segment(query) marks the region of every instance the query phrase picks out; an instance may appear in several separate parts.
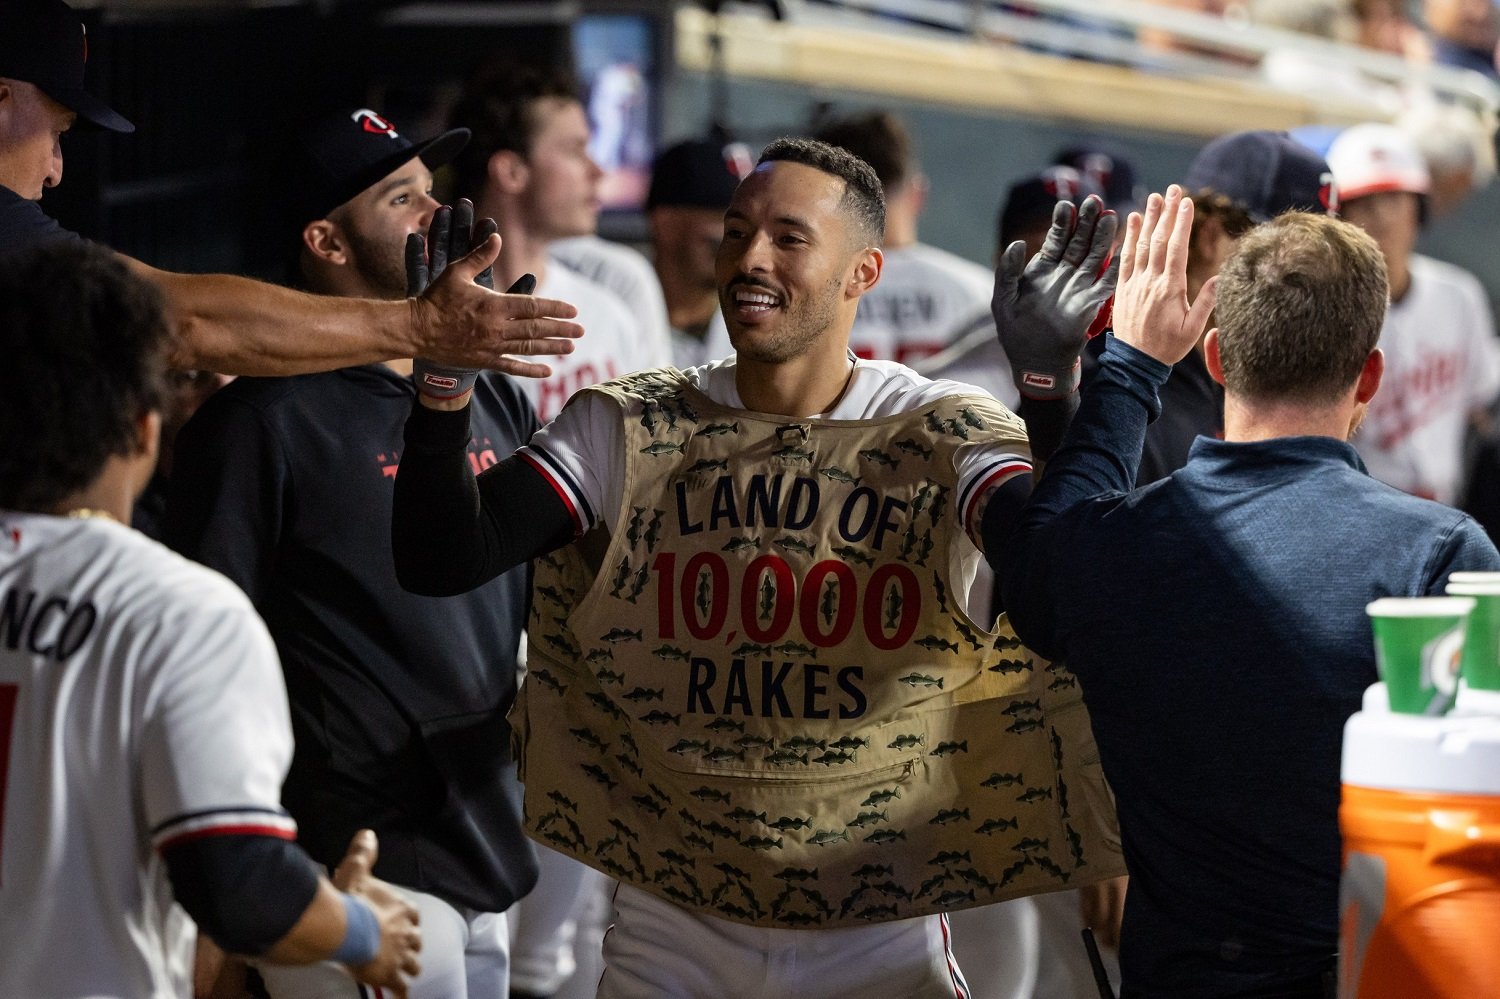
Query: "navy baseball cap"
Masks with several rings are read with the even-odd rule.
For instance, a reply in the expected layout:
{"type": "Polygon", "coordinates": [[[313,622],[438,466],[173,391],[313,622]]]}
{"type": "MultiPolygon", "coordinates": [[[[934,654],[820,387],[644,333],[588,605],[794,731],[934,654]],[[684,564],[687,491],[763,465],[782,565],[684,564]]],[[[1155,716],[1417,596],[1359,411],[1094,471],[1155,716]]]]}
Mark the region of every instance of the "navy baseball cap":
{"type": "Polygon", "coordinates": [[[998,244],[1002,249],[1017,238],[1020,231],[1050,224],[1053,211],[1057,203],[1064,200],[1079,204],[1090,195],[1104,196],[1104,192],[1093,179],[1074,168],[1063,165],[1054,165],[1014,183],[1009,189],[998,219],[998,244]]]}
{"type": "Polygon", "coordinates": [[[1245,210],[1256,223],[1265,222],[1289,210],[1334,214],[1338,208],[1338,196],[1332,173],[1323,158],[1281,131],[1244,131],[1220,137],[1203,148],[1189,166],[1184,184],[1189,194],[1206,190],[1226,196],[1245,210]]]}
{"type": "Polygon", "coordinates": [[[647,209],[663,206],[697,207],[721,210],[727,209],[739,182],[753,170],[753,159],[747,146],[738,142],[723,143],[702,139],[692,139],[675,144],[662,152],[654,163],[646,203],[647,209]]]}
{"type": "Polygon", "coordinates": [[[135,125],[83,89],[88,50],[86,29],[76,13],[61,0],[12,0],[6,7],[0,32],[0,76],[32,84],[59,104],[76,113],[80,124],[125,133],[134,132],[135,125]]]}
{"type": "Polygon", "coordinates": [[[303,163],[296,180],[300,190],[299,213],[303,222],[321,218],[416,157],[431,170],[449,162],[463,149],[471,137],[468,128],[452,129],[424,142],[413,143],[401,136],[387,119],[370,109],[345,109],[315,119],[301,130],[299,142],[303,163]]]}
{"type": "Polygon", "coordinates": [[[1145,194],[1137,182],[1133,164],[1125,157],[1106,145],[1068,147],[1058,152],[1054,160],[1055,164],[1070,167],[1078,171],[1098,186],[1107,207],[1123,215],[1140,207],[1145,202],[1145,194]]]}

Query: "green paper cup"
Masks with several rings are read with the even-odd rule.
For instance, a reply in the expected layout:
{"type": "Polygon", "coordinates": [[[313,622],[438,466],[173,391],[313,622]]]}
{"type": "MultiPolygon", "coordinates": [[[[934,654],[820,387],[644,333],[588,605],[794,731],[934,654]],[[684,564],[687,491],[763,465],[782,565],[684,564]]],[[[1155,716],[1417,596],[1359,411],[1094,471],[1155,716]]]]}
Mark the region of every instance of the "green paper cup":
{"type": "Polygon", "coordinates": [[[1447,595],[1474,599],[1476,605],[1468,618],[1463,648],[1461,674],[1469,688],[1479,690],[1500,691],[1500,574],[1465,573],[1465,576],[1489,575],[1490,579],[1478,581],[1461,580],[1448,582],[1446,590],[1447,595]]]}
{"type": "Polygon", "coordinates": [[[1433,716],[1445,714],[1455,701],[1467,619],[1476,604],[1470,597],[1423,597],[1419,598],[1384,598],[1371,602],[1366,609],[1372,622],[1378,671],[1387,688],[1391,712],[1433,716]]]}

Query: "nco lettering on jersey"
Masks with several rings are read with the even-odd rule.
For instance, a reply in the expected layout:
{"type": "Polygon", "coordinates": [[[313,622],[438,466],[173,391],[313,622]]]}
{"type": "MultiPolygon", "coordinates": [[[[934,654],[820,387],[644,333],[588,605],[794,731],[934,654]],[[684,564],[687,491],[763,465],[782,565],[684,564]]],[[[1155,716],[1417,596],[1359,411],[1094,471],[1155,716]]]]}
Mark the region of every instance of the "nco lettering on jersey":
{"type": "Polygon", "coordinates": [[[91,633],[98,619],[98,612],[94,605],[86,600],[73,605],[69,597],[54,595],[43,597],[35,591],[6,590],[0,601],[0,644],[11,650],[25,649],[34,654],[63,662],[79,650],[91,633]]]}

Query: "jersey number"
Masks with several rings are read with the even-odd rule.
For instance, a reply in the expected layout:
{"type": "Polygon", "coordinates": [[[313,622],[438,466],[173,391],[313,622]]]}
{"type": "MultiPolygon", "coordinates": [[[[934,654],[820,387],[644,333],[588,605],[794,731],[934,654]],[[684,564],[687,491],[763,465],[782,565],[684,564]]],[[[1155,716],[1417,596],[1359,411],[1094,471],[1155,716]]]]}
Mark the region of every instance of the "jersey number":
{"type": "Polygon", "coordinates": [[[6,789],[13,720],[19,686],[15,684],[0,684],[0,852],[3,852],[4,815],[6,796],[6,789]]]}

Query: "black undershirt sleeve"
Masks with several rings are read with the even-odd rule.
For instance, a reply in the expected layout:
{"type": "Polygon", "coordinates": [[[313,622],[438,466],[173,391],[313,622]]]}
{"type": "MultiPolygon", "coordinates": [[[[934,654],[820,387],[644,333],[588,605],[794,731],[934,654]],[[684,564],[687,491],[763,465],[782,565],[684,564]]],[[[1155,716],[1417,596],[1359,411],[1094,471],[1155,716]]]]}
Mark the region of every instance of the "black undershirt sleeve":
{"type": "Polygon", "coordinates": [[[315,864],[292,841],[264,835],[223,835],[190,840],[163,849],[163,857],[176,899],[208,937],[227,952],[256,956],[263,953],[291,930],[312,902],[321,875],[315,864]]]}
{"type": "Polygon", "coordinates": [[[998,486],[987,503],[980,524],[980,535],[983,543],[986,560],[997,576],[992,609],[996,616],[1005,611],[998,579],[1003,576],[1007,542],[1031,493],[1034,479],[1029,475],[1017,475],[998,486]]]}
{"type": "Polygon", "coordinates": [[[470,591],[512,567],[567,544],[574,537],[574,524],[567,506],[541,474],[514,455],[474,476],[466,452],[469,435],[469,410],[435,411],[416,401],[405,428],[405,447],[395,481],[392,538],[397,578],[404,590],[428,596],[446,596],[470,591]]]}
{"type": "Polygon", "coordinates": [[[1058,448],[1079,406],[1080,394],[1076,391],[1063,398],[1051,400],[1036,400],[1022,396],[1016,411],[1026,424],[1029,443],[1033,459],[1038,468],[1042,467],[1058,448]]]}

